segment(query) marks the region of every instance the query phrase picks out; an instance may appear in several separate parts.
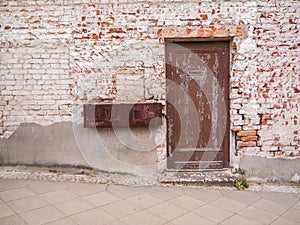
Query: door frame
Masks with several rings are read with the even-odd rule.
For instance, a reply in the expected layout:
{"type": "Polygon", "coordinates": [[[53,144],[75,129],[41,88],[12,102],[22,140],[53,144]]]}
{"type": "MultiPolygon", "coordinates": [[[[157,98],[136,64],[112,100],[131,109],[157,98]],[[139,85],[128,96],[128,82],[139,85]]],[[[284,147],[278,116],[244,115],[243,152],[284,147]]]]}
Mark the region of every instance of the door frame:
{"type": "MultiPolygon", "coordinates": [[[[232,62],[233,53],[232,49],[233,37],[216,37],[194,38],[178,38],[174,37],[176,38],[163,38],[163,41],[165,49],[164,53],[164,57],[165,63],[164,61],[165,70],[164,68],[166,80],[167,78],[166,60],[167,58],[166,43],[168,42],[172,43],[191,42],[200,42],[198,43],[205,42],[228,42],[229,47],[228,48],[228,84],[228,98],[227,117],[228,119],[226,123],[226,132],[228,132],[227,139],[227,149],[228,147],[227,156],[224,157],[228,160],[225,163],[224,167],[221,169],[208,169],[210,168],[202,169],[192,169],[192,171],[215,170],[227,170],[231,165],[232,161],[232,157],[234,153],[235,149],[234,142],[232,141],[234,137],[233,136],[231,130],[231,124],[230,120],[231,116],[231,103],[230,99],[231,87],[232,62]]],[[[168,161],[168,146],[169,142],[168,127],[168,122],[167,120],[166,129],[166,155],[168,161]]],[[[166,109],[166,117],[168,121],[168,115],[166,109]]],[[[175,169],[169,169],[167,168],[168,171],[177,170],[175,169]]],[[[167,82],[166,85],[165,89],[167,92],[167,82]]],[[[189,170],[185,170],[183,171],[187,171],[189,170]]]]}

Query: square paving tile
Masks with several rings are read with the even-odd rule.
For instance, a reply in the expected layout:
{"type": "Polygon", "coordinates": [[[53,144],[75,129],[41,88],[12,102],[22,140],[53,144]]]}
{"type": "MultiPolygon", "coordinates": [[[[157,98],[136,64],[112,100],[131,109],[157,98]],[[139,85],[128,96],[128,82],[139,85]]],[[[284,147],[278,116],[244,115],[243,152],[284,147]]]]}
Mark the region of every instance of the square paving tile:
{"type": "Polygon", "coordinates": [[[7,203],[15,212],[19,213],[27,211],[34,209],[43,207],[48,205],[49,203],[39,196],[31,196],[22,199],[11,201],[7,203]]]}
{"type": "Polygon", "coordinates": [[[294,196],[300,200],[300,193],[295,193],[294,196]]]}
{"type": "Polygon", "coordinates": [[[14,214],[13,210],[8,206],[4,203],[1,203],[0,206],[0,218],[6,217],[14,214]]]}
{"type": "Polygon", "coordinates": [[[68,190],[63,190],[65,189],[61,190],[60,190],[43,194],[40,196],[42,197],[49,202],[53,204],[73,199],[78,197],[77,195],[68,190]]]}
{"type": "Polygon", "coordinates": [[[216,190],[208,190],[196,188],[188,188],[184,190],[185,194],[191,197],[199,200],[203,202],[208,202],[208,203],[216,200],[222,197],[220,191],[216,190]]]}
{"type": "Polygon", "coordinates": [[[141,210],[140,209],[140,208],[124,200],[123,200],[121,201],[120,201],[101,207],[104,211],[113,216],[119,219],[123,218],[127,216],[135,213],[141,210]]]}
{"type": "Polygon", "coordinates": [[[207,219],[212,221],[218,223],[228,218],[233,215],[233,213],[220,208],[218,208],[212,205],[205,205],[195,210],[194,213],[195,213],[200,216],[207,219]]]}
{"type": "Polygon", "coordinates": [[[149,208],[148,211],[158,216],[167,221],[170,221],[176,218],[181,216],[186,213],[187,213],[187,211],[174,205],[168,203],[164,203],[159,205],[149,208]]]}
{"type": "Polygon", "coordinates": [[[226,190],[222,190],[221,193],[224,197],[227,197],[233,199],[233,200],[241,202],[248,205],[252,204],[257,201],[261,199],[257,192],[245,191],[226,190]]]}
{"type": "Polygon", "coordinates": [[[290,207],[294,205],[298,200],[295,196],[294,194],[287,193],[269,192],[259,192],[259,194],[261,197],[261,198],[274,202],[278,204],[284,205],[290,207]]]}
{"type": "Polygon", "coordinates": [[[106,191],[105,192],[101,192],[89,195],[84,197],[87,200],[96,206],[101,206],[118,201],[122,200],[121,199],[117,197],[106,191]]]}
{"type": "Polygon", "coordinates": [[[30,181],[22,180],[14,180],[4,179],[0,179],[0,191],[3,191],[15,189],[26,186],[29,182],[30,181]]]}
{"type": "Polygon", "coordinates": [[[32,191],[38,194],[49,193],[47,192],[52,192],[64,189],[67,187],[67,183],[63,182],[59,182],[43,181],[35,181],[31,183],[28,186],[32,191]]]}
{"type": "Polygon", "coordinates": [[[143,187],[131,187],[119,185],[109,185],[107,189],[107,191],[114,195],[115,196],[122,199],[125,199],[133,197],[137,195],[139,195],[145,192],[145,188],[143,187]]]}
{"type": "Polygon", "coordinates": [[[69,190],[74,193],[78,195],[83,196],[99,192],[104,191],[105,191],[107,185],[105,184],[96,184],[78,183],[69,183],[68,186],[68,190],[69,190]]]}
{"type": "Polygon", "coordinates": [[[288,219],[288,218],[281,217],[279,218],[274,222],[273,221],[272,225],[299,225],[299,223],[293,220],[288,219]]]}
{"type": "Polygon", "coordinates": [[[249,206],[238,213],[239,214],[243,216],[253,220],[259,223],[264,224],[272,224],[270,223],[278,218],[278,216],[269,212],[249,206]]]}
{"type": "Polygon", "coordinates": [[[160,199],[163,201],[167,201],[178,197],[182,195],[183,195],[183,190],[179,188],[160,187],[159,187],[149,187],[146,191],[146,193],[152,196],[160,199]]]}
{"type": "Polygon", "coordinates": [[[105,212],[101,209],[100,208],[96,208],[88,211],[82,212],[82,213],[71,216],[71,219],[78,224],[83,225],[106,225],[116,220],[116,219],[105,212]]]}
{"type": "Polygon", "coordinates": [[[127,201],[144,209],[163,203],[163,201],[150,195],[146,193],[143,193],[143,194],[127,199],[127,201]]]}
{"type": "Polygon", "coordinates": [[[44,224],[59,219],[65,216],[55,208],[52,206],[47,206],[42,208],[41,208],[25,212],[21,213],[20,216],[29,224],[35,224],[33,225],[44,224]]]}
{"type": "Polygon", "coordinates": [[[165,224],[166,221],[146,211],[142,211],[137,213],[121,219],[121,222],[123,222],[123,224],[134,225],[160,225],[165,224]]]}
{"type": "Polygon", "coordinates": [[[194,209],[198,208],[203,205],[207,203],[202,201],[198,200],[186,195],[183,195],[179,197],[171,200],[168,202],[170,203],[184,209],[188,211],[194,210],[194,209]]]}
{"type": "Polygon", "coordinates": [[[235,215],[227,219],[218,225],[261,225],[261,224],[249,219],[239,215],[235,215]]]}
{"type": "Polygon", "coordinates": [[[267,199],[262,199],[252,205],[250,206],[269,212],[278,215],[280,215],[286,211],[289,207],[287,206],[278,204],[272,201],[266,200],[267,199]]]}
{"type": "Polygon", "coordinates": [[[297,203],[292,207],[298,209],[300,210],[300,201],[297,202],[299,203],[297,203]]]}
{"type": "Polygon", "coordinates": [[[35,193],[31,191],[31,190],[26,187],[20,187],[22,188],[12,189],[14,190],[9,190],[1,192],[0,191],[0,195],[1,199],[5,201],[6,202],[23,198],[35,195],[35,193]]]}
{"type": "Polygon", "coordinates": [[[219,208],[226,209],[224,210],[230,211],[235,213],[240,211],[246,207],[247,205],[243,203],[233,200],[231,198],[223,197],[222,197],[217,200],[211,203],[213,205],[219,208]]]}
{"type": "Polygon", "coordinates": [[[56,203],[54,206],[61,211],[67,215],[77,214],[78,213],[95,208],[94,204],[93,204],[82,198],[78,198],[74,199],[66,201],[60,203],[56,203]]]}
{"type": "Polygon", "coordinates": [[[60,219],[46,224],[44,225],[77,225],[77,223],[76,223],[70,219],[68,218],[62,218],[64,219],[60,219]]]}
{"type": "Polygon", "coordinates": [[[192,213],[188,213],[190,214],[187,214],[174,220],[167,224],[178,225],[215,225],[217,224],[213,222],[199,216],[199,215],[192,213]]]}
{"type": "Polygon", "coordinates": [[[114,221],[110,223],[106,224],[107,225],[126,225],[128,224],[124,224],[126,223],[119,220],[115,220],[117,221],[114,221]]]}
{"type": "Polygon", "coordinates": [[[283,216],[289,219],[294,220],[298,222],[300,225],[300,210],[293,208],[291,210],[290,208],[287,212],[283,214],[283,216]]]}
{"type": "MultiPolygon", "coordinates": [[[[3,225],[26,225],[26,223],[17,215],[11,215],[13,216],[9,216],[4,218],[0,218],[0,224],[3,225]]],[[[0,210],[1,212],[1,208],[0,210]]]]}

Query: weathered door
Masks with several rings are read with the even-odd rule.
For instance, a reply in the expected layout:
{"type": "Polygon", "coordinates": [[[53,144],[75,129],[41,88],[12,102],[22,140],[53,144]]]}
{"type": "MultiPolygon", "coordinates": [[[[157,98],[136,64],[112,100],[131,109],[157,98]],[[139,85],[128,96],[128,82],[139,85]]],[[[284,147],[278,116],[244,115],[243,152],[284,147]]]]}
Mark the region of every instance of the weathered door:
{"type": "Polygon", "coordinates": [[[167,152],[168,156],[167,163],[169,169],[184,170],[211,169],[216,169],[228,167],[229,161],[229,115],[228,111],[229,107],[229,41],[214,41],[212,42],[166,42],[166,52],[167,104],[167,152]]]}

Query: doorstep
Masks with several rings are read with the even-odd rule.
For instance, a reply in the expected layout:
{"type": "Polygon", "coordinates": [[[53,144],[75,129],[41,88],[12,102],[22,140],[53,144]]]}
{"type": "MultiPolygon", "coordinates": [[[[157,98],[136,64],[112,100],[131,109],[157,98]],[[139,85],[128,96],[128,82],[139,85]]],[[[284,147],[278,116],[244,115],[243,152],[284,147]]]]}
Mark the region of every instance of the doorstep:
{"type": "Polygon", "coordinates": [[[220,170],[213,170],[191,171],[176,171],[168,170],[163,173],[162,174],[159,178],[159,182],[162,183],[172,183],[176,184],[195,185],[209,185],[230,186],[234,186],[236,180],[244,180],[244,178],[241,174],[237,173],[233,173],[231,169],[222,169],[220,170]]]}

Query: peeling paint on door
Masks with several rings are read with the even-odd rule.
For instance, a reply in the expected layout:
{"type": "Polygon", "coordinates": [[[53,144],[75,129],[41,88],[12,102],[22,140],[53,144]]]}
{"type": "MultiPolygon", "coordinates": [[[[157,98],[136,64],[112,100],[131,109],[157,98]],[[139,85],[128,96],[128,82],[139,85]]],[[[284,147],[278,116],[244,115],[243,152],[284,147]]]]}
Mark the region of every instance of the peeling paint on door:
{"type": "Polygon", "coordinates": [[[168,128],[168,168],[179,170],[193,169],[220,168],[228,167],[229,159],[229,123],[227,110],[229,106],[228,96],[229,90],[229,42],[216,42],[166,43],[166,49],[168,57],[166,64],[167,84],[167,100],[168,128]]]}

